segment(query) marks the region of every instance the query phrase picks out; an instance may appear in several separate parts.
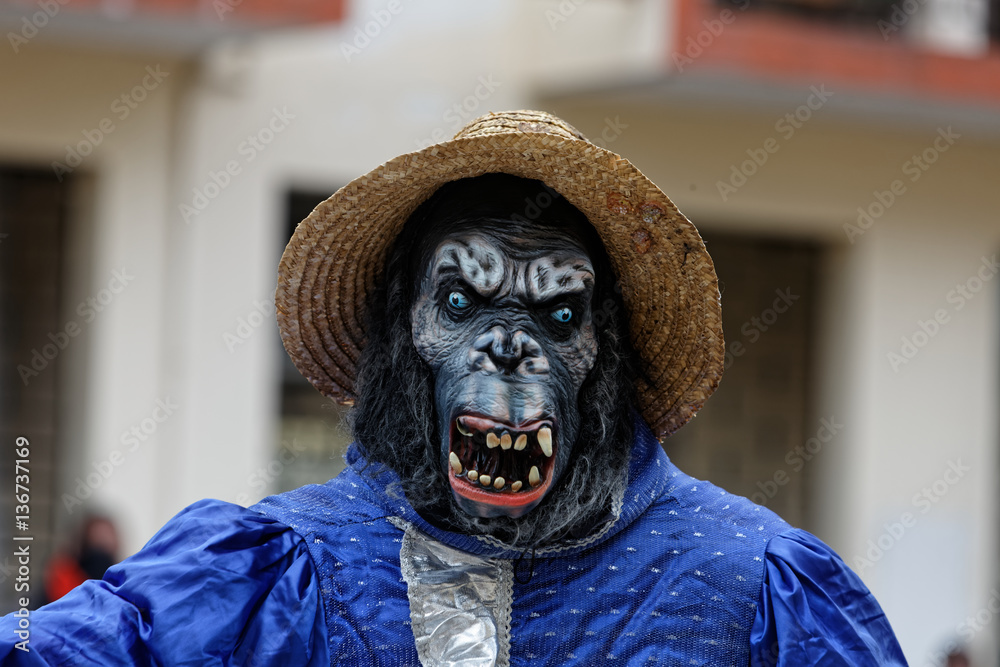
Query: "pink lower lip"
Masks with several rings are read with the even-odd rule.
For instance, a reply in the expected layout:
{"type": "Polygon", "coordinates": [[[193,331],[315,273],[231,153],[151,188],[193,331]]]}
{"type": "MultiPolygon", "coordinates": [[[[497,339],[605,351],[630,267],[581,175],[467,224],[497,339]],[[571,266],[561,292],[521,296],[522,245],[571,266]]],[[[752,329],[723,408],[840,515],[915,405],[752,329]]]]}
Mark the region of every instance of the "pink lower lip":
{"type": "Polygon", "coordinates": [[[544,495],[551,483],[551,474],[539,486],[529,491],[512,493],[502,493],[488,491],[480,485],[454,475],[449,471],[448,479],[454,491],[466,499],[489,505],[513,508],[521,507],[535,503],[544,495]]]}

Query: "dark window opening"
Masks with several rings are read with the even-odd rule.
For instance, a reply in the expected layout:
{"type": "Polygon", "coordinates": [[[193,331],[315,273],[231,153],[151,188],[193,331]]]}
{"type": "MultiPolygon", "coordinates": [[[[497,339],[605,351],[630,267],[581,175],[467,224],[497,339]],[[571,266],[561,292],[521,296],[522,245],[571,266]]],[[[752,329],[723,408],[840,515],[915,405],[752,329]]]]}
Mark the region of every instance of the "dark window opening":
{"type": "Polygon", "coordinates": [[[764,11],[799,17],[810,20],[849,25],[866,26],[875,31],[878,20],[889,20],[893,6],[901,0],[718,0],[721,6],[739,10],[764,11]]]}
{"type": "MultiPolygon", "coordinates": [[[[67,334],[62,302],[66,228],[70,179],[58,180],[51,170],[0,166],[0,356],[4,373],[0,374],[0,449],[4,454],[0,459],[1,488],[11,490],[0,499],[0,511],[5,519],[0,530],[4,544],[11,544],[12,533],[31,537],[32,566],[30,583],[32,609],[41,601],[43,566],[53,546],[56,514],[61,507],[56,499],[58,422],[62,361],[72,333],[67,334]],[[20,436],[28,439],[28,513],[23,525],[15,523],[15,441],[20,436]]],[[[0,613],[14,608],[14,595],[12,559],[0,556],[0,581],[8,582],[0,588],[0,613]]]]}
{"type": "MultiPolygon", "coordinates": [[[[281,385],[280,444],[273,465],[278,472],[276,492],[287,491],[309,483],[323,483],[337,474],[344,468],[343,455],[350,438],[345,419],[347,410],[321,394],[301,375],[283,349],[279,352],[282,360],[281,385]]],[[[329,197],[337,188],[331,188],[328,192],[293,190],[287,193],[284,242],[290,239],[297,224],[309,215],[315,206],[329,197]]]]}
{"type": "Polygon", "coordinates": [[[801,526],[809,520],[809,487],[818,467],[823,465],[821,453],[803,464],[795,454],[820,428],[819,422],[814,423],[810,400],[810,372],[813,349],[813,314],[816,308],[816,268],[820,250],[814,244],[737,236],[704,234],[719,277],[726,348],[725,371],[719,387],[696,418],[666,440],[664,449],[681,470],[699,479],[707,479],[730,492],[750,498],[774,511],[794,525],[801,526]]]}
{"type": "Polygon", "coordinates": [[[996,42],[1000,42],[1000,0],[990,0],[988,8],[989,15],[988,24],[988,33],[991,41],[996,42]]]}

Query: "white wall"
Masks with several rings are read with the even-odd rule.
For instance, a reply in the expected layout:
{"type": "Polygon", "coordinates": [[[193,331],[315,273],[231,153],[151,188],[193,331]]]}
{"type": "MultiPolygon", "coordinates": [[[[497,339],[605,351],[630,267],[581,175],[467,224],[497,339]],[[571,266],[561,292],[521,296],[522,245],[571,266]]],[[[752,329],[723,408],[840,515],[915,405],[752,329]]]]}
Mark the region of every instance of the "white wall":
{"type": "MultiPolygon", "coordinates": [[[[75,321],[81,330],[62,354],[67,372],[66,383],[75,393],[65,396],[60,426],[63,481],[65,492],[114,514],[130,549],[149,538],[165,496],[157,487],[159,462],[171,456],[166,433],[169,422],[134,449],[122,442],[122,434],[151,415],[158,399],[166,399],[162,384],[162,355],[169,342],[164,333],[162,297],[164,291],[166,208],[172,165],[171,135],[174,104],[186,74],[182,64],[164,59],[111,56],[54,49],[43,44],[30,44],[17,54],[2,50],[0,69],[4,90],[32,92],[8,96],[0,117],[0,153],[5,161],[46,167],[55,161],[74,167],[73,175],[81,179],[78,200],[88,209],[72,211],[68,273],[62,322],[75,321]],[[78,304],[92,298],[105,299],[100,312],[78,304]],[[79,162],[67,157],[68,146],[86,155],[79,162]],[[114,281],[114,272],[123,272],[124,281],[114,281]],[[160,72],[154,78],[146,68],[160,72]],[[119,99],[127,94],[129,105],[119,99]]],[[[70,509],[58,518],[64,528],[82,507],[70,497],[57,504],[70,509]]]]}

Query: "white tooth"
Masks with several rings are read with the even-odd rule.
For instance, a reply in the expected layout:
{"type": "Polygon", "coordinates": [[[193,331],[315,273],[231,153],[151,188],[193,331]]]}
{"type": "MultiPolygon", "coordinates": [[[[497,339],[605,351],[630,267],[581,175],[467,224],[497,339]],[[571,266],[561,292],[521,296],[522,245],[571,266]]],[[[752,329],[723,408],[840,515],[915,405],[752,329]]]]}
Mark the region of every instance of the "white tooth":
{"type": "Polygon", "coordinates": [[[469,470],[467,474],[468,479],[473,482],[477,481],[478,477],[478,472],[475,470],[469,470]]]}
{"type": "Polygon", "coordinates": [[[506,482],[503,477],[498,476],[493,483],[493,487],[497,490],[501,490],[504,486],[506,482]]]}
{"type": "Polygon", "coordinates": [[[532,466],[529,472],[529,482],[533,487],[539,485],[541,481],[540,475],[537,466],[532,466]]]}
{"type": "Polygon", "coordinates": [[[500,445],[503,450],[509,450],[512,445],[512,440],[510,434],[504,431],[500,439],[500,445]]]}
{"type": "Polygon", "coordinates": [[[455,452],[451,452],[449,456],[449,461],[452,469],[456,475],[461,474],[462,470],[462,465],[459,458],[455,452]]]}
{"type": "Polygon", "coordinates": [[[489,487],[492,481],[490,475],[481,475],[479,478],[479,483],[485,487],[489,487]]]}
{"type": "Polygon", "coordinates": [[[495,433],[489,432],[491,433],[487,433],[486,440],[487,447],[491,449],[496,448],[500,443],[499,439],[495,433]]]}
{"type": "Polygon", "coordinates": [[[547,427],[544,427],[538,430],[537,439],[539,444],[546,457],[552,457],[552,446],[551,429],[547,427]]]}
{"type": "Polygon", "coordinates": [[[461,420],[456,420],[456,427],[460,434],[464,436],[471,436],[472,432],[467,429],[463,424],[461,420]]]}
{"type": "Polygon", "coordinates": [[[527,438],[526,434],[521,433],[516,440],[513,445],[515,450],[521,451],[525,449],[527,444],[527,438]]]}
{"type": "Polygon", "coordinates": [[[511,490],[514,492],[519,492],[523,485],[524,484],[520,481],[516,481],[511,484],[511,490]]]}

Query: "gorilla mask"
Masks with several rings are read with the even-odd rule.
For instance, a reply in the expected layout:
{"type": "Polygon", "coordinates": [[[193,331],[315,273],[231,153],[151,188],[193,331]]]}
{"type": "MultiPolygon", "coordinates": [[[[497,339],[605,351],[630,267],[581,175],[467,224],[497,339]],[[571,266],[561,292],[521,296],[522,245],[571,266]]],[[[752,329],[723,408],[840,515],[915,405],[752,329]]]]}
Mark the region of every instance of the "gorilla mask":
{"type": "Polygon", "coordinates": [[[368,339],[358,363],[356,404],[351,414],[352,431],[370,463],[383,465],[396,472],[408,503],[432,524],[468,534],[489,535],[511,545],[540,547],[567,537],[581,537],[613,515],[622,492],[634,427],[637,358],[628,337],[627,319],[611,265],[599,236],[582,213],[542,183],[501,173],[449,182],[415,210],[394,243],[377,290],[368,297],[368,339]]]}
{"type": "Polygon", "coordinates": [[[592,263],[581,242],[567,229],[538,229],[522,224],[497,225],[469,220],[463,223],[435,226],[439,242],[423,263],[411,319],[412,343],[433,374],[441,460],[458,506],[468,513],[483,517],[520,516],[537,506],[568,465],[580,425],[578,394],[597,357],[597,341],[590,313],[595,281],[592,263]]]}

